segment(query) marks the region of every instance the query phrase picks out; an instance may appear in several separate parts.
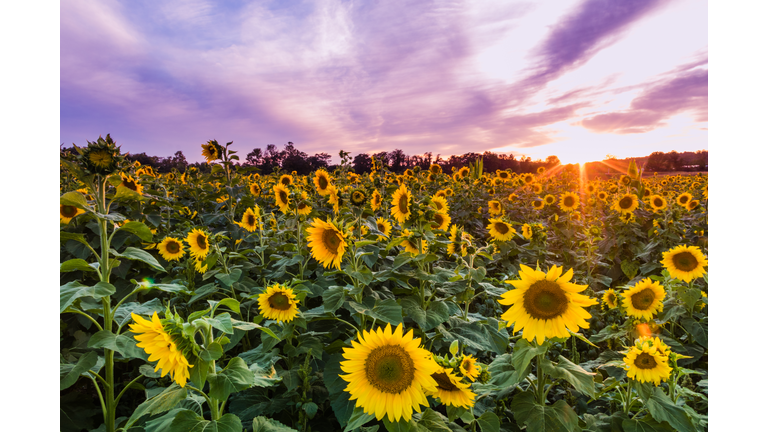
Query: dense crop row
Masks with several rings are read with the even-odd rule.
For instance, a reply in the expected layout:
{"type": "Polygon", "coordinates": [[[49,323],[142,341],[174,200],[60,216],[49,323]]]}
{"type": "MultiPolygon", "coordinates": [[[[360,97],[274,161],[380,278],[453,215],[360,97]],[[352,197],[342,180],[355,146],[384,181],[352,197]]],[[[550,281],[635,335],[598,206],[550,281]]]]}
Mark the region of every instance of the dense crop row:
{"type": "Polygon", "coordinates": [[[354,174],[344,153],[340,167],[302,177],[283,172],[259,173],[235,165],[236,153],[214,141],[202,146],[212,172],[156,173],[149,167],[129,163],[108,136],[61,158],[61,430],[254,431],[515,431],[691,431],[707,429],[707,176],[643,176],[633,164],[621,178],[587,181],[583,173],[562,167],[535,173],[483,172],[482,161],[448,174],[437,165],[396,175],[374,159],[371,174],[354,174]]]}

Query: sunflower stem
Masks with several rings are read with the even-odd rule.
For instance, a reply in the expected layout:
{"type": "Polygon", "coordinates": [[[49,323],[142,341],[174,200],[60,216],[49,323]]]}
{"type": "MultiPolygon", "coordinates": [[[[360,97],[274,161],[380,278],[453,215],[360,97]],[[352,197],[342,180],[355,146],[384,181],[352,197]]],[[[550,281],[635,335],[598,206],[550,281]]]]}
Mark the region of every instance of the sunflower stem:
{"type": "Polygon", "coordinates": [[[70,313],[77,313],[84,316],[89,319],[92,323],[94,323],[99,330],[103,330],[102,326],[92,317],[89,315],[79,310],[71,308],[68,308],[65,312],[65,313],[69,312],[70,313]]]}
{"type": "Polygon", "coordinates": [[[542,365],[543,358],[544,354],[537,354],[537,374],[536,389],[537,399],[542,406],[546,405],[546,401],[544,391],[545,384],[544,383],[544,377],[542,365]]]}
{"type": "Polygon", "coordinates": [[[120,399],[123,395],[131,386],[133,384],[141,378],[142,378],[142,375],[139,375],[135,378],[123,388],[115,399],[115,404],[117,404],[120,399]]]}
{"type": "Polygon", "coordinates": [[[625,401],[624,406],[624,413],[628,415],[630,411],[631,399],[632,384],[632,380],[630,378],[628,381],[627,388],[627,392],[625,401]]]}

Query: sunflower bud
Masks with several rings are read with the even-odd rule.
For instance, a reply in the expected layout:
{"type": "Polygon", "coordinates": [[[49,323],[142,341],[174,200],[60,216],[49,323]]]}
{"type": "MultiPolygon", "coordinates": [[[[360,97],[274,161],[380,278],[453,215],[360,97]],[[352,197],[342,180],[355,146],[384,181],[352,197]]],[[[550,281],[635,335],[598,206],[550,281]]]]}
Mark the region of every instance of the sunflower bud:
{"type": "Polygon", "coordinates": [[[451,344],[449,350],[452,355],[455,356],[457,355],[459,347],[459,343],[458,340],[454,340],[451,344]]]}

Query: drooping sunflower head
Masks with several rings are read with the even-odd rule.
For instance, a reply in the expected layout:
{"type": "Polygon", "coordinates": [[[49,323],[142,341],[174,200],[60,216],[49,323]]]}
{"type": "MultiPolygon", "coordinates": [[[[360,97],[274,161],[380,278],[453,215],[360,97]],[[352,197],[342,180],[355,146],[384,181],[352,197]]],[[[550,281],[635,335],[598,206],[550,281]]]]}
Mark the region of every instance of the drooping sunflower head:
{"type": "Polygon", "coordinates": [[[685,207],[692,198],[691,194],[687,192],[686,192],[679,195],[676,200],[677,204],[681,206],[685,207]]]}
{"type": "Polygon", "coordinates": [[[419,238],[414,237],[414,233],[407,229],[402,231],[402,238],[404,239],[400,244],[405,250],[405,251],[414,255],[423,254],[427,253],[428,247],[427,242],[423,239],[419,240],[419,238]],[[421,244],[421,253],[419,250],[419,244],[421,244]]]}
{"type": "Polygon", "coordinates": [[[209,237],[206,233],[200,230],[195,228],[188,235],[186,239],[187,242],[190,247],[190,252],[192,256],[199,257],[206,257],[210,251],[209,237]]]}
{"type": "MultiPolygon", "coordinates": [[[[623,359],[628,377],[640,382],[653,382],[656,386],[660,385],[661,381],[666,381],[669,377],[672,369],[669,365],[669,351],[659,344],[655,344],[653,339],[646,339],[639,344],[632,347],[623,359]]],[[[656,342],[660,339],[655,338],[656,342]]]]}
{"type": "Polygon", "coordinates": [[[353,205],[357,206],[361,206],[365,204],[367,197],[363,189],[354,189],[351,194],[350,197],[350,201],[353,205]]]}
{"type": "Polygon", "coordinates": [[[206,159],[206,163],[212,163],[216,160],[221,158],[223,153],[222,148],[216,140],[211,140],[204,144],[201,145],[202,149],[202,154],[206,159]]]}
{"type": "Polygon", "coordinates": [[[260,212],[257,207],[256,212],[253,208],[248,208],[244,213],[241,222],[237,223],[248,232],[253,232],[260,227],[259,214],[260,212]]]}
{"type": "Polygon", "coordinates": [[[544,201],[546,205],[551,205],[555,203],[557,198],[550,194],[548,194],[544,197],[544,201]]]}
{"type": "Polygon", "coordinates": [[[622,298],[622,305],[626,310],[627,314],[631,317],[644,319],[647,321],[652,319],[653,315],[663,310],[663,301],[666,295],[664,288],[658,281],[653,281],[649,278],[645,278],[621,294],[622,298]]]}
{"type": "Polygon", "coordinates": [[[570,282],[573,276],[573,268],[563,275],[563,268],[556,266],[551,267],[547,273],[522,265],[519,273],[521,280],[506,281],[516,288],[502,294],[499,304],[511,306],[501,317],[510,326],[514,323],[514,332],[523,331],[523,338],[530,342],[536,339],[540,345],[547,338],[570,337],[568,330],[576,333],[579,328],[589,328],[589,323],[585,320],[592,317],[584,308],[597,304],[597,301],[579,293],[586,289],[588,285],[578,285],[570,282]]]}
{"type": "Polygon", "coordinates": [[[473,407],[475,395],[470,389],[470,384],[462,382],[461,379],[454,374],[452,369],[446,368],[442,368],[431,375],[437,384],[435,391],[427,391],[428,395],[439,399],[442,404],[458,407],[469,408],[473,407]]]}
{"type": "Polygon", "coordinates": [[[498,219],[490,219],[487,228],[492,238],[497,241],[507,241],[511,239],[515,235],[516,231],[511,225],[506,222],[502,220],[497,218],[498,219]]]}
{"type": "Polygon", "coordinates": [[[273,187],[273,191],[275,194],[275,202],[281,212],[286,213],[288,212],[290,201],[290,193],[287,187],[283,183],[278,183],[273,187]]]}
{"type": "Polygon", "coordinates": [[[189,369],[193,367],[187,356],[192,356],[194,352],[191,348],[192,344],[185,343],[180,331],[173,331],[172,327],[179,327],[168,320],[161,320],[155,311],[150,321],[134,313],[130,314],[135,323],[129,325],[130,331],[135,333],[134,337],[138,342],[136,346],[143,349],[149,356],[149,362],[157,361],[155,372],[162,369],[161,376],[164,377],[170,373],[172,378],[180,387],[184,388],[189,377],[189,369]]]}
{"type": "Polygon", "coordinates": [[[476,364],[477,359],[470,355],[465,354],[462,358],[459,367],[460,372],[471,381],[475,381],[480,371],[476,364]]]}
{"type": "Polygon", "coordinates": [[[567,192],[561,195],[559,206],[563,211],[568,212],[575,210],[579,205],[579,196],[572,192],[567,192]]]}
{"type": "Polygon", "coordinates": [[[616,293],[613,289],[609,289],[604,292],[602,299],[605,306],[606,306],[610,309],[615,309],[618,305],[618,298],[616,293]]]}
{"type": "Polygon", "coordinates": [[[629,193],[623,195],[614,203],[613,208],[616,211],[623,214],[632,213],[639,205],[638,197],[634,194],[629,193]]]}
{"type": "Polygon", "coordinates": [[[275,320],[279,322],[290,322],[298,315],[299,311],[295,293],[291,288],[276,283],[266,289],[263,293],[258,296],[259,311],[265,318],[275,320]]]}
{"type": "Polygon", "coordinates": [[[366,414],[375,415],[379,421],[386,416],[390,422],[397,422],[402,418],[409,422],[414,411],[421,412],[421,405],[429,406],[424,391],[436,391],[438,385],[432,375],[442,368],[434,361],[431,353],[420,347],[421,339],[413,337],[413,329],[404,334],[402,324],[398,325],[393,331],[389,323],[386,327],[358,333],[357,340],[352,342],[352,348],[344,348],[343,356],[345,360],[339,365],[344,374],[338,376],[349,383],[345,390],[351,395],[350,400],[356,400],[356,406],[362,408],[366,414]]]}
{"type": "Polygon", "coordinates": [[[412,194],[403,184],[397,189],[393,195],[391,212],[393,216],[399,223],[403,223],[410,217],[411,213],[410,209],[412,194]]]}
{"type": "Polygon", "coordinates": [[[166,237],[156,246],[161,256],[168,261],[180,260],[184,256],[185,252],[183,246],[182,240],[172,237],[166,237]]]}
{"type": "Polygon", "coordinates": [[[502,212],[502,208],[501,203],[497,200],[492,200],[488,202],[488,210],[491,215],[496,215],[501,213],[502,212]]]}
{"type": "Polygon", "coordinates": [[[314,219],[310,227],[306,229],[309,236],[308,241],[312,256],[326,268],[333,267],[340,270],[340,264],[345,251],[347,247],[345,236],[339,228],[333,222],[326,222],[319,219],[314,219]]]}
{"type": "Polygon", "coordinates": [[[451,217],[446,213],[440,212],[439,211],[434,214],[433,220],[430,226],[434,230],[447,230],[448,227],[451,221],[451,217]]]}
{"type": "Polygon", "coordinates": [[[454,224],[455,225],[451,225],[449,232],[449,243],[447,247],[447,252],[449,256],[453,255],[454,253],[459,254],[466,257],[467,250],[467,246],[462,237],[463,229],[454,224]]]}
{"type": "Polygon", "coordinates": [[[85,213],[85,210],[79,208],[74,206],[68,205],[64,205],[60,204],[60,223],[68,224],[72,219],[81,214],[85,213]]]}
{"type": "Polygon", "coordinates": [[[653,195],[648,198],[650,199],[649,200],[650,204],[654,211],[660,211],[666,209],[667,205],[667,202],[662,196],[658,195],[653,195]]]}
{"type": "Polygon", "coordinates": [[[312,208],[308,203],[306,200],[301,200],[297,205],[297,206],[296,210],[299,215],[301,215],[305,216],[311,213],[312,209],[312,208]]]}
{"type": "Polygon", "coordinates": [[[118,187],[124,187],[137,193],[141,194],[143,190],[143,186],[141,185],[135,180],[130,176],[123,173],[120,173],[122,180],[118,187]]]}
{"type": "Polygon", "coordinates": [[[526,223],[521,228],[521,233],[524,238],[529,240],[533,237],[533,233],[531,225],[526,223]]]}
{"type": "Polygon", "coordinates": [[[384,234],[384,236],[389,237],[391,233],[392,229],[391,223],[387,220],[382,217],[380,217],[376,219],[377,225],[377,230],[384,234]]]}
{"type": "Polygon", "coordinates": [[[705,269],[708,265],[707,259],[698,247],[694,246],[680,245],[670,250],[662,253],[662,259],[661,263],[669,273],[671,277],[687,282],[700,277],[707,273],[705,269]]]}

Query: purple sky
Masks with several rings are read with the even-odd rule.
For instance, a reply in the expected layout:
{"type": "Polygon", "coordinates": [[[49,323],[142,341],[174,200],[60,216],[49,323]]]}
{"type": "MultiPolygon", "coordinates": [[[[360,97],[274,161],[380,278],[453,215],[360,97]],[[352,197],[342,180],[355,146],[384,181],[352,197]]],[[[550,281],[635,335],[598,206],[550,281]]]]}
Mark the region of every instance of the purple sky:
{"type": "Polygon", "coordinates": [[[128,152],[167,156],[181,149],[189,161],[202,161],[200,145],[210,139],[232,142],[243,158],[252,148],[291,141],[308,154],[324,151],[336,156],[340,149],[356,153],[402,149],[409,154],[431,153],[446,155],[490,151],[529,155],[536,160],[555,153],[564,162],[599,160],[609,153],[621,157],[646,155],[654,151],[708,149],[708,72],[707,3],[699,0],[611,0],[507,1],[335,1],[209,2],[201,0],[148,1],[70,0],[61,3],[61,108],[60,143],[82,145],[108,133],[128,152]]]}

